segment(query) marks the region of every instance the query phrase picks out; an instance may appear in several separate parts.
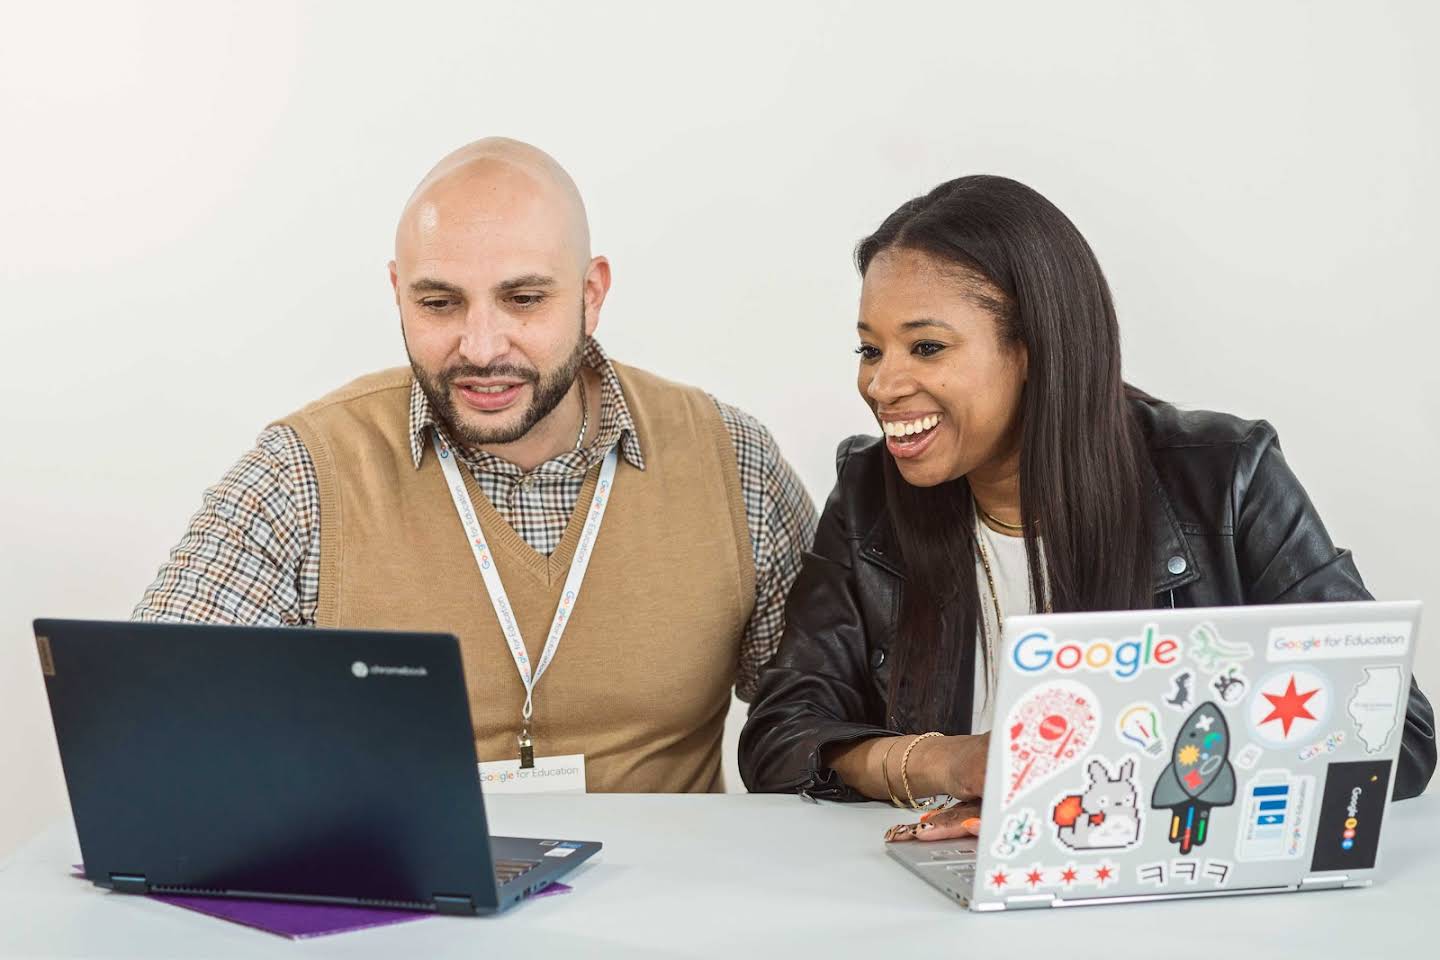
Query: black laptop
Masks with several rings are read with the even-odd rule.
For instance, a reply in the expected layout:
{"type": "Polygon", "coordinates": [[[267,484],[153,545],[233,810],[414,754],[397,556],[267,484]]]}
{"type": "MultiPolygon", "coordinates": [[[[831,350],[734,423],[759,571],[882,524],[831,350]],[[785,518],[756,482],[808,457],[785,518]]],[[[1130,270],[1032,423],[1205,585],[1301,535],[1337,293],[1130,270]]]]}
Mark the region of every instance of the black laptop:
{"type": "Polygon", "coordinates": [[[441,634],[51,620],[36,620],[34,628],[87,878],[100,886],[128,893],[172,893],[381,906],[458,914],[494,913],[549,885],[599,851],[600,843],[488,836],[458,640],[441,634]]]}

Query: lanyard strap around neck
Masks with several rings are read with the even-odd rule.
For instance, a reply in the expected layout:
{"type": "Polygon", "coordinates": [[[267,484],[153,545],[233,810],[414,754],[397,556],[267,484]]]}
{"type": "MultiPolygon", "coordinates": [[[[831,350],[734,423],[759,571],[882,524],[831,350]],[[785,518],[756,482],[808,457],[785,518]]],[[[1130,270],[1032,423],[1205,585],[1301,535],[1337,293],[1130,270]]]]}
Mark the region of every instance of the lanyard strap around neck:
{"type": "Polygon", "coordinates": [[[432,443],[438,457],[470,547],[487,589],[496,615],[526,692],[521,718],[528,722],[533,715],[533,691],[554,656],[577,601],[609,499],[609,495],[618,464],[618,446],[612,446],[604,459],[598,481],[564,587],[544,648],[532,674],[530,659],[490,548],[482,530],[452,451],[432,431],[432,443]]]}

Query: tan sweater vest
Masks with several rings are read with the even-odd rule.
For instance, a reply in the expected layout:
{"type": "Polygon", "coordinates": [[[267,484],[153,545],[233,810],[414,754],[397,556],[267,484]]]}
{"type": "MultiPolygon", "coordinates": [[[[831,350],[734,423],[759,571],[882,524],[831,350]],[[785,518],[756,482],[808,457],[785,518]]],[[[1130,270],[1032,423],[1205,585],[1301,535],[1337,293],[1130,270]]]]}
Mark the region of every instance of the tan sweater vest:
{"type": "MultiPolygon", "coordinates": [[[[611,498],[580,596],[554,659],[535,688],[533,732],[537,755],[585,754],[589,790],[633,792],[719,791],[722,787],[720,747],[742,636],[754,605],[754,567],[732,440],[713,401],[703,393],[618,364],[616,368],[645,456],[643,472],[621,457],[611,498]]],[[[411,372],[397,369],[363,377],[281,421],[296,430],[313,459],[319,485],[321,556],[318,626],[450,632],[459,637],[478,759],[514,759],[524,691],[433,450],[427,443],[419,470],[413,465],[408,424],[411,372]]],[[[548,559],[531,549],[478,490],[468,470],[461,469],[533,662],[538,661],[600,472],[592,468],[562,541],[548,559]]]]}

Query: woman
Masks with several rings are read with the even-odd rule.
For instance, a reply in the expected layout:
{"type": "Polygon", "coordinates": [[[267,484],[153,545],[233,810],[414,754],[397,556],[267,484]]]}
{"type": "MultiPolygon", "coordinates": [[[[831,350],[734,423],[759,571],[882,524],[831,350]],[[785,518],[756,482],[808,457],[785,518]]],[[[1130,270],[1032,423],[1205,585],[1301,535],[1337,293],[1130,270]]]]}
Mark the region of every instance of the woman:
{"type": "MultiPolygon", "coordinates": [[[[824,512],[814,547],[789,597],[785,640],[763,675],[740,744],[740,768],[751,791],[796,791],[824,799],[978,798],[982,791],[995,675],[994,651],[1005,618],[1022,613],[1371,599],[1347,551],[1337,549],[1282,455],[1271,425],[1215,413],[1182,411],[1132,389],[1121,380],[1120,335],[1107,283],[1091,250],[1072,223],[1040,194],[1008,178],[973,176],[952,181],[899,207],[856,251],[862,278],[858,387],[886,437],[852,437],[838,448],[838,481],[824,512]]],[[[1412,681],[1395,791],[1398,798],[1422,792],[1436,764],[1432,708],[1412,681]]],[[[977,832],[978,803],[968,801],[891,830],[886,839],[946,839],[977,832]]]]}

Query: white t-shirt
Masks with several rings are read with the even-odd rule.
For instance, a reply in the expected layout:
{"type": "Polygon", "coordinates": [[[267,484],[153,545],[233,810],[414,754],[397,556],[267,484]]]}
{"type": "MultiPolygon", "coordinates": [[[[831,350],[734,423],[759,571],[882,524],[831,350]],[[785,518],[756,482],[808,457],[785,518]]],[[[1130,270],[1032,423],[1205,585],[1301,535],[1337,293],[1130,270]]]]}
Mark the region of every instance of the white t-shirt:
{"type": "MultiPolygon", "coordinates": [[[[977,534],[989,557],[999,604],[1005,618],[1037,612],[1031,592],[1025,540],[1021,535],[1013,537],[998,533],[976,518],[977,534]]],[[[987,635],[992,646],[998,646],[999,634],[991,592],[981,560],[977,554],[976,565],[979,598],[983,619],[976,640],[972,733],[978,734],[989,730],[993,725],[993,697],[986,695],[990,686],[986,675],[984,650],[987,635]]],[[[999,666],[992,662],[989,669],[992,677],[999,666]]]]}

